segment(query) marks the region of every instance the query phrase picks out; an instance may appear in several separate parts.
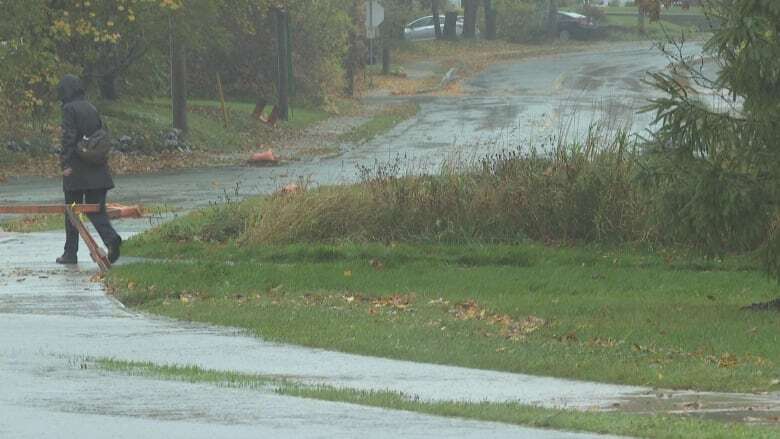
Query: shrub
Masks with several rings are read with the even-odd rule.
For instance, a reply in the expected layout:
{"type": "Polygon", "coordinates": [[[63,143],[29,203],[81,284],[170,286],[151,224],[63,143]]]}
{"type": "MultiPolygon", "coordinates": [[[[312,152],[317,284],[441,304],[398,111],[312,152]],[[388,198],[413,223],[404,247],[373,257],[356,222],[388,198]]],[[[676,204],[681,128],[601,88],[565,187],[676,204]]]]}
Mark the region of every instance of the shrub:
{"type": "Polygon", "coordinates": [[[513,42],[519,42],[537,39],[544,35],[545,27],[545,8],[540,6],[539,2],[532,1],[504,0],[496,0],[494,6],[497,13],[497,30],[498,36],[513,42]]]}
{"type": "Polygon", "coordinates": [[[645,207],[632,181],[633,165],[622,143],[618,148],[598,151],[587,147],[560,147],[552,156],[516,151],[499,153],[474,163],[460,164],[435,175],[401,176],[399,162],[362,169],[362,182],[353,186],[325,187],[302,194],[273,196],[267,200],[266,208],[249,223],[243,242],[259,244],[277,244],[299,242],[373,241],[386,242],[517,242],[529,239],[547,242],[622,242],[642,238],[644,229],[645,207]]]}
{"type": "Polygon", "coordinates": [[[582,14],[590,18],[596,22],[601,22],[605,21],[606,17],[606,13],[604,9],[600,7],[591,6],[586,4],[582,8],[582,14]]]}

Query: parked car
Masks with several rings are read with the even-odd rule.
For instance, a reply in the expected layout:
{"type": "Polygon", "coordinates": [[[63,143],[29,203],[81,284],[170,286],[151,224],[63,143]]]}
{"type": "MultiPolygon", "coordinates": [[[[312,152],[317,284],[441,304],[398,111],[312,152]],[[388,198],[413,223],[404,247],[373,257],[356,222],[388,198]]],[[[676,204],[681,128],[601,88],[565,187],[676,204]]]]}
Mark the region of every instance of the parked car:
{"type": "Polygon", "coordinates": [[[558,24],[557,28],[559,39],[566,41],[572,38],[579,39],[587,39],[593,37],[597,29],[597,25],[593,19],[584,15],[578,13],[565,11],[558,11],[558,24]]]}
{"type": "MultiPolygon", "coordinates": [[[[404,31],[404,38],[408,40],[420,40],[435,39],[435,29],[433,16],[425,16],[417,19],[406,25],[404,31]]],[[[464,17],[459,16],[456,25],[456,34],[461,35],[463,31],[463,23],[464,17]]],[[[442,31],[444,30],[445,17],[440,14],[439,19],[442,31]]]]}

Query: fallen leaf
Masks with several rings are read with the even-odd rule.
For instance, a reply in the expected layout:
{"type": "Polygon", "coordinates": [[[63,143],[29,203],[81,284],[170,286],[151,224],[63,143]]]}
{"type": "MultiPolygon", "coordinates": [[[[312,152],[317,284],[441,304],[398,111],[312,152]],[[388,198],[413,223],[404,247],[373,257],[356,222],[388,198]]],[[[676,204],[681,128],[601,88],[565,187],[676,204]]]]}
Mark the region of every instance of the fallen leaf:
{"type": "Polygon", "coordinates": [[[732,354],[726,353],[721,356],[717,363],[718,367],[723,368],[729,368],[737,366],[738,360],[736,356],[732,354]]]}

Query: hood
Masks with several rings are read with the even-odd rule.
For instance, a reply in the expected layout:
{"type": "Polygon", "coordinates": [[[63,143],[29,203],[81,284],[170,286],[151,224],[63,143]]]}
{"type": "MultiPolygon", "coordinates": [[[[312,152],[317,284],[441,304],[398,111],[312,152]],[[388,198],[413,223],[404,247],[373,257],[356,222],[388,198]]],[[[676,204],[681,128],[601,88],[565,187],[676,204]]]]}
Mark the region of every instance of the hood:
{"type": "Polygon", "coordinates": [[[84,87],[82,81],[77,77],[73,75],[65,75],[61,80],[58,86],[58,97],[63,104],[66,104],[80,98],[84,97],[85,93],[84,87]]]}

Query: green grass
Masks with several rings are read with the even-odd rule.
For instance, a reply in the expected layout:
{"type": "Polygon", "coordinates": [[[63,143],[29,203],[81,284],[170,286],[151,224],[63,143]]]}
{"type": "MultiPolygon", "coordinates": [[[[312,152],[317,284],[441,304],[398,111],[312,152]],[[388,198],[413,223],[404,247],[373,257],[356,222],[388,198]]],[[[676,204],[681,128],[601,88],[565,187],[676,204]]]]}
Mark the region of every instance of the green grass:
{"type": "MultiPolygon", "coordinates": [[[[667,36],[674,37],[678,37],[684,33],[688,37],[699,32],[693,25],[678,24],[662,17],[661,21],[655,22],[646,21],[645,26],[645,34],[641,35],[642,38],[657,39],[666,39],[667,36]]],[[[624,39],[628,37],[640,36],[638,32],[638,19],[636,15],[610,14],[606,16],[605,26],[608,26],[607,31],[609,38],[615,38],[624,39]]]]}
{"type": "MultiPolygon", "coordinates": [[[[703,16],[704,12],[702,8],[698,6],[693,6],[687,11],[686,11],[679,7],[674,7],[671,11],[663,10],[662,12],[662,16],[675,15],[684,15],[703,16]]],[[[603,10],[608,14],[623,14],[637,16],[638,10],[636,6],[625,7],[617,6],[611,6],[604,8],[598,8],[603,10]]]]}
{"type": "Polygon", "coordinates": [[[685,252],[668,251],[658,255],[637,249],[549,248],[538,245],[343,245],[238,246],[234,244],[160,243],[149,237],[128,242],[125,254],[186,259],[180,262],[150,262],[114,268],[108,279],[111,290],[127,305],[170,317],[244,328],[265,339],[368,355],[479,368],[667,388],[731,391],[778,391],[780,349],[777,314],[741,311],[740,306],[780,296],[777,285],[755,270],[750,257],[719,260],[693,257],[685,252]]]}
{"type": "MultiPolygon", "coordinates": [[[[241,102],[227,102],[229,126],[225,127],[221,106],[218,101],[192,100],[188,103],[188,122],[190,130],[187,140],[198,149],[222,152],[236,151],[262,143],[264,139],[269,139],[273,136],[269,128],[253,117],[254,104],[241,102]]],[[[100,102],[99,105],[108,125],[116,135],[126,135],[143,140],[142,144],[151,145],[161,142],[162,134],[171,128],[172,120],[172,111],[169,99],[160,98],[141,101],[100,102]]],[[[299,130],[327,118],[329,114],[322,110],[292,108],[291,120],[280,125],[283,130],[299,130]]]]}
{"type": "Polygon", "coordinates": [[[415,116],[419,110],[419,106],[413,103],[395,106],[376,115],[367,122],[339,136],[337,140],[341,142],[360,143],[368,141],[376,137],[389,131],[398,124],[415,116]]]}
{"type": "Polygon", "coordinates": [[[731,425],[712,421],[660,415],[645,416],[641,415],[613,413],[579,412],[571,410],[548,409],[513,403],[500,403],[430,402],[414,400],[405,395],[389,391],[362,391],[322,385],[306,385],[278,377],[202,369],[194,366],[157,365],[152,363],[130,362],[111,359],[96,359],[95,364],[102,370],[134,376],[139,376],[196,383],[207,383],[223,387],[264,390],[271,389],[278,394],[320,400],[339,402],[441,416],[507,423],[542,428],[655,438],[765,438],[776,437],[778,430],[767,427],[735,424],[731,425]]]}

